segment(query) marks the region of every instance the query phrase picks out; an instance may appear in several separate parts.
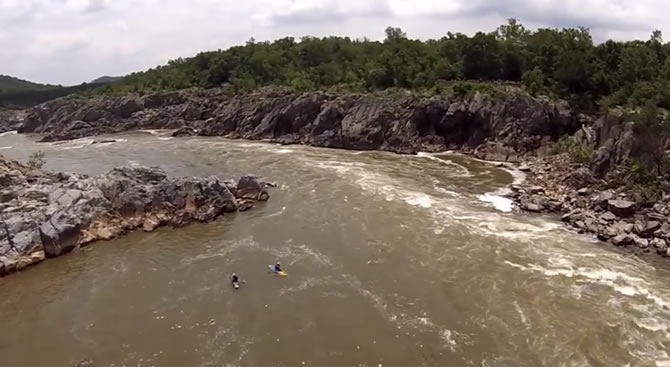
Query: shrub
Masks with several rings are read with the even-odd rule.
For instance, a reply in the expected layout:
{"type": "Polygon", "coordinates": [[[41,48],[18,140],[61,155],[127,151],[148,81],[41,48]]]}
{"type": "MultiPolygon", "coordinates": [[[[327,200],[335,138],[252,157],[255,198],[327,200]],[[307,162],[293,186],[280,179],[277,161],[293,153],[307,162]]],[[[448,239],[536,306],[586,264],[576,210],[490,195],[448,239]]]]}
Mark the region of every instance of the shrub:
{"type": "Polygon", "coordinates": [[[34,169],[42,169],[46,163],[45,155],[44,152],[40,151],[35,151],[29,156],[28,165],[30,167],[34,169]]]}

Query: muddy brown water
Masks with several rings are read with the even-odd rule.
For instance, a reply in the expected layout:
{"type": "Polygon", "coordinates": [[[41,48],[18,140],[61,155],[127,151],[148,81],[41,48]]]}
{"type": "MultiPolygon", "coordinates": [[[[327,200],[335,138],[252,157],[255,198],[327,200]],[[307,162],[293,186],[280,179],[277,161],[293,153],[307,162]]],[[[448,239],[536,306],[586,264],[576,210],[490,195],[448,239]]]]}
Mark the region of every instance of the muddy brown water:
{"type": "Polygon", "coordinates": [[[174,175],[216,175],[225,178],[253,173],[278,183],[270,201],[248,212],[231,215],[210,224],[132,234],[112,241],[99,243],[0,280],[0,366],[424,366],[670,366],[670,272],[568,231],[553,218],[506,212],[510,203],[498,196],[516,176],[485,163],[454,155],[402,156],[378,152],[354,152],[208,138],[170,138],[162,132],[149,131],[115,136],[118,142],[92,145],[90,139],[39,145],[21,135],[0,135],[0,154],[24,161],[33,150],[45,151],[49,169],[98,174],[120,164],[159,165],[174,175]],[[268,275],[268,264],[280,261],[290,276],[283,278],[268,275]],[[227,276],[235,271],[247,282],[237,291],[232,290],[227,276]]]}

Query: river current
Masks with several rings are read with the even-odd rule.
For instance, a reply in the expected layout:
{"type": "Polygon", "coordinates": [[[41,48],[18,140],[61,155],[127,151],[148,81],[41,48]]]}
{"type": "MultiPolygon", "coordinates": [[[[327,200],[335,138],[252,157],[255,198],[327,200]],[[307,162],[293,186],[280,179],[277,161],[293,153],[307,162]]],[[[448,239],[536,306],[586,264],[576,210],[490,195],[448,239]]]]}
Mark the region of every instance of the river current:
{"type": "Polygon", "coordinates": [[[98,174],[122,164],[157,165],[174,174],[235,178],[251,172],[278,184],[269,201],[247,212],[228,215],[213,223],[192,225],[181,229],[163,228],[153,233],[135,233],[107,242],[101,242],[0,280],[0,366],[352,366],[356,367],[429,366],[527,367],[550,366],[670,366],[670,268],[662,264],[654,265],[566,229],[556,218],[510,212],[511,203],[499,196],[506,186],[522,177],[484,162],[450,154],[404,156],[378,152],[357,152],[209,138],[172,138],[164,132],[148,131],[113,136],[115,143],[91,144],[92,139],[38,145],[27,137],[14,134],[0,135],[0,155],[25,161],[33,150],[45,151],[48,169],[98,174]],[[289,275],[277,278],[268,273],[268,265],[279,260],[289,275]],[[227,279],[235,271],[247,282],[235,292],[227,279]]]}

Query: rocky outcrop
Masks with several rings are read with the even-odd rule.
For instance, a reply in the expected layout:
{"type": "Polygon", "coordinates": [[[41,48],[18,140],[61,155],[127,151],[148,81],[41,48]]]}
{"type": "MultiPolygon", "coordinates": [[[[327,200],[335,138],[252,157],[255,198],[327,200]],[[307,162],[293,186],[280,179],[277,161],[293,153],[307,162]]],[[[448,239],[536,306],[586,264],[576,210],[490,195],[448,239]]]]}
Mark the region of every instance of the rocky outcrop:
{"type": "MultiPolygon", "coordinates": [[[[51,257],[57,257],[98,240],[107,240],[136,229],[151,231],[163,225],[182,226],[195,221],[209,222],[226,213],[249,209],[254,202],[268,200],[269,196],[265,184],[255,177],[242,177],[238,183],[224,182],[215,177],[204,178],[192,177],[170,178],[159,168],[133,167],[116,168],[105,174],[94,177],[66,173],[52,174],[32,169],[16,162],[4,160],[0,156],[0,276],[20,270],[51,257]]],[[[119,108],[134,108],[126,105],[119,108]]]]}
{"type": "Polygon", "coordinates": [[[179,92],[148,95],[86,99],[70,97],[50,101],[29,110],[20,131],[41,134],[44,141],[64,140],[137,129],[178,129],[174,136],[200,135],[250,139],[267,139],[285,144],[307,144],[326,147],[365,150],[382,150],[404,153],[458,149],[477,152],[478,156],[513,161],[522,154],[534,151],[565,134],[572,134],[582,127],[582,118],[574,114],[567,103],[535,98],[518,92],[511,92],[494,96],[479,93],[467,98],[437,96],[428,98],[407,93],[389,93],[336,95],[318,92],[298,94],[282,90],[265,90],[254,94],[230,96],[219,90],[210,90],[203,93],[179,92]]]}
{"type": "Polygon", "coordinates": [[[593,234],[599,239],[610,243],[618,247],[633,249],[637,254],[650,253],[670,257],[668,246],[670,239],[670,195],[665,195],[652,206],[638,205],[624,187],[608,188],[610,182],[595,178],[590,170],[586,169],[579,164],[572,163],[566,155],[528,159],[524,161],[529,170],[526,183],[514,186],[511,196],[516,200],[520,209],[531,212],[553,213],[562,215],[561,220],[583,233],[593,234]],[[585,181],[584,176],[589,176],[585,181]]]}
{"type": "Polygon", "coordinates": [[[19,110],[5,109],[0,106],[0,133],[17,130],[24,122],[24,117],[25,113],[19,110]]]}

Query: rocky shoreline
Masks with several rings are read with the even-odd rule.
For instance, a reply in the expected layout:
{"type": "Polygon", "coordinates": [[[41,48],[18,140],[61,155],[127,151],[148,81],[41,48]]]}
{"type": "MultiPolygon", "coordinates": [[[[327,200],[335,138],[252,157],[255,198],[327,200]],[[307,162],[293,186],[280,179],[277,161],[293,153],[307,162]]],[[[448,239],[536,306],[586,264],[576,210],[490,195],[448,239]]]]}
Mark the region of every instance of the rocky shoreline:
{"type": "Polygon", "coordinates": [[[523,184],[512,185],[510,196],[521,210],[534,213],[543,213],[559,215],[562,221],[580,233],[593,235],[602,241],[628,250],[637,255],[656,254],[670,259],[670,195],[665,195],[652,206],[640,206],[623,188],[609,188],[606,180],[597,180],[585,165],[571,163],[566,154],[549,157],[537,157],[525,160],[521,167],[527,176],[523,184]]]}
{"type": "Polygon", "coordinates": [[[58,141],[142,129],[175,129],[173,136],[220,136],[233,139],[265,140],[282,144],[298,144],[355,150],[379,150],[405,154],[424,152],[458,151],[485,160],[519,164],[528,175],[527,182],[514,188],[512,196],[522,210],[562,215],[564,221],[583,232],[595,234],[602,240],[640,252],[657,253],[667,258],[670,241],[670,199],[666,194],[653,205],[639,205],[623,184],[613,183],[608,175],[619,166],[628,164],[649,140],[636,135],[635,124],[620,110],[597,118],[578,113],[567,102],[532,97],[518,90],[506,90],[492,95],[478,93],[468,96],[425,96],[402,91],[367,94],[296,93],[276,88],[245,95],[229,95],[223,90],[164,92],[140,96],[82,98],[74,96],[54,100],[23,112],[18,132],[37,134],[44,141],[58,141]],[[560,149],[566,140],[593,153],[586,162],[577,165],[560,149]]]}
{"type": "Polygon", "coordinates": [[[122,167],[114,169],[105,174],[93,177],[78,174],[60,173],[54,174],[26,166],[18,162],[6,160],[0,155],[0,277],[21,270],[50,258],[57,257],[100,240],[108,240],[137,229],[153,231],[162,226],[180,227],[193,222],[210,222],[225,214],[250,209],[256,201],[266,201],[269,197],[266,184],[251,176],[244,176],[236,182],[222,181],[215,177],[185,177],[171,178],[158,168],[136,167],[122,167]]]}

